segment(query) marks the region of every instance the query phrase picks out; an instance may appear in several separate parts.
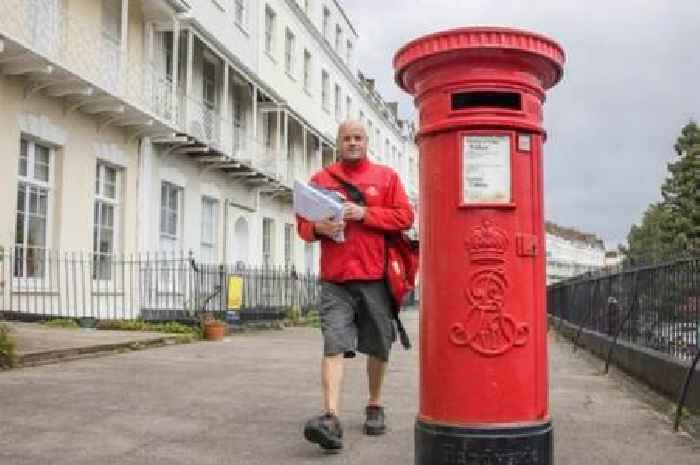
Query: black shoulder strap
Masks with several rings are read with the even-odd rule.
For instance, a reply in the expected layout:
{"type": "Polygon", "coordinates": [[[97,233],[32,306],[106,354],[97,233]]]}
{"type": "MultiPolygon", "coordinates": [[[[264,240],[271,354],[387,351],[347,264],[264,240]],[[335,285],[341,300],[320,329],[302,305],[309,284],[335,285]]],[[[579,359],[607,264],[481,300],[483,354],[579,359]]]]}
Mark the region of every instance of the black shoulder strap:
{"type": "Polygon", "coordinates": [[[353,202],[361,205],[365,205],[366,203],[364,194],[354,185],[346,180],[342,177],[329,168],[326,168],[326,172],[343,186],[347,192],[348,195],[353,202]]]}

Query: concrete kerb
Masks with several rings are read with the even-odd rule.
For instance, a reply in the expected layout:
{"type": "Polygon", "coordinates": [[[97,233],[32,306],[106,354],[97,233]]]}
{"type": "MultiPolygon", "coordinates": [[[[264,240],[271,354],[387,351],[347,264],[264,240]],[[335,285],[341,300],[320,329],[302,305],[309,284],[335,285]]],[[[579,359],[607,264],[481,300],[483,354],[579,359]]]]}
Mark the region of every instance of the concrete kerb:
{"type": "Polygon", "coordinates": [[[18,355],[17,368],[44,365],[91,357],[102,356],[129,351],[160,347],[181,343],[180,339],[176,336],[165,336],[151,339],[140,340],[111,344],[101,344],[84,347],[52,350],[41,352],[22,354],[18,355]]]}
{"type": "Polygon", "coordinates": [[[65,361],[159,347],[176,344],[193,342],[187,335],[148,332],[72,329],[46,327],[36,323],[22,323],[11,321],[3,321],[9,327],[11,336],[15,342],[16,361],[15,368],[50,364],[65,361]]]}

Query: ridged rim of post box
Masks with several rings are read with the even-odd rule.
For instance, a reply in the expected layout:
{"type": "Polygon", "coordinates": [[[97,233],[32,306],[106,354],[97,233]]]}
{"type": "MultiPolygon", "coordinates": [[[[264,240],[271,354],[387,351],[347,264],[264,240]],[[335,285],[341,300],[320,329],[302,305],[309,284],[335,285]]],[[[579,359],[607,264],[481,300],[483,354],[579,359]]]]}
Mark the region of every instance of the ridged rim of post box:
{"type": "Polygon", "coordinates": [[[553,40],[545,36],[532,32],[509,28],[499,27],[465,27],[431,34],[415,39],[404,46],[396,53],[393,61],[395,72],[396,83],[405,90],[412,91],[403,80],[404,73],[409,66],[421,59],[438,54],[454,51],[465,50],[490,49],[512,50],[537,55],[549,61],[555,70],[555,76],[552,82],[544,82],[545,88],[550,88],[561,79],[565,58],[565,54],[561,46],[553,40]]]}

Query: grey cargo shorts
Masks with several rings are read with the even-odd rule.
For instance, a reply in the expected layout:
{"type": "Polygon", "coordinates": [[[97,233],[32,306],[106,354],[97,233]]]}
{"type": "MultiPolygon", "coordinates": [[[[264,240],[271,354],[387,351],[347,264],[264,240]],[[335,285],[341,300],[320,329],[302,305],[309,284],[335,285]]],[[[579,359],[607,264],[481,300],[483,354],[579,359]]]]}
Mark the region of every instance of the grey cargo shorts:
{"type": "Polygon", "coordinates": [[[387,361],[392,343],[396,340],[396,336],[389,292],[383,279],[372,281],[352,281],[341,284],[322,282],[320,315],[324,344],[324,355],[333,355],[343,353],[347,356],[353,356],[356,351],[387,361]]]}

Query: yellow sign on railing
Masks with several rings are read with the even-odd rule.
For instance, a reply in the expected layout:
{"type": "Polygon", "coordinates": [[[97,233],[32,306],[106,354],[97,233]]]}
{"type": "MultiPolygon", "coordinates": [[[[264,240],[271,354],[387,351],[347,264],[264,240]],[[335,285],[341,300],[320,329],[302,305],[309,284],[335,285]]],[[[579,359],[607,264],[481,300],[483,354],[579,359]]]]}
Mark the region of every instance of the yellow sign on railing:
{"type": "Polygon", "coordinates": [[[239,309],[242,307],[243,287],[243,280],[241,276],[232,275],[228,277],[228,285],[227,308],[230,309],[239,309]]]}

